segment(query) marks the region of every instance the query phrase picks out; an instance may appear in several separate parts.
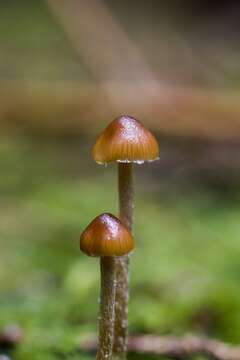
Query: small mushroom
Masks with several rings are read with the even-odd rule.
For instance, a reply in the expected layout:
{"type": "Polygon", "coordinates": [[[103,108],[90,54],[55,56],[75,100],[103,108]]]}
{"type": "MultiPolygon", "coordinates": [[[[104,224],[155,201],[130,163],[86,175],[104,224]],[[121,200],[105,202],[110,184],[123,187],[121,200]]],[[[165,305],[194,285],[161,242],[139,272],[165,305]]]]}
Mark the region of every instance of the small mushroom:
{"type": "MultiPolygon", "coordinates": [[[[126,115],[122,115],[110,123],[97,139],[92,151],[92,156],[97,163],[104,164],[112,162],[118,162],[119,203],[119,208],[120,218],[123,224],[131,231],[132,227],[133,209],[133,194],[134,196],[133,186],[132,163],[141,164],[147,161],[153,161],[159,159],[159,146],[157,141],[153,134],[143,126],[141,122],[134,118],[126,115]]],[[[129,256],[119,257],[116,263],[116,277],[117,281],[116,290],[116,300],[114,342],[113,352],[116,357],[122,359],[126,358],[127,345],[128,321],[127,317],[128,295],[128,276],[129,256]]]]}
{"type": "Polygon", "coordinates": [[[146,161],[153,161],[159,158],[159,146],[155,138],[150,131],[143,126],[140,121],[129,116],[124,115],[117,118],[108,125],[107,127],[100,135],[97,139],[92,151],[92,156],[97,163],[104,164],[115,161],[125,163],[131,163],[131,162],[140,164],[146,161]]]}
{"type": "Polygon", "coordinates": [[[80,249],[89,256],[100,257],[101,281],[100,307],[99,328],[99,335],[97,356],[97,360],[110,360],[112,356],[114,321],[115,286],[115,264],[114,257],[127,254],[132,250],[134,246],[132,237],[129,231],[124,226],[119,219],[112,215],[107,213],[104,213],[95,218],[87,227],[83,232],[80,238],[80,249]]]}

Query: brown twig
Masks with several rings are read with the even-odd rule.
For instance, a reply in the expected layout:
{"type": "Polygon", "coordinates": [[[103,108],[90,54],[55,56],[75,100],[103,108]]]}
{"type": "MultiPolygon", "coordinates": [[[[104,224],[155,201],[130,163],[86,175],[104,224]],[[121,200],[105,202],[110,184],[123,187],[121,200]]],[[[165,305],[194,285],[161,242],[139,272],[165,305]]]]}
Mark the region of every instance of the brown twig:
{"type": "MultiPolygon", "coordinates": [[[[216,360],[240,360],[240,346],[235,346],[221,342],[221,341],[209,339],[201,336],[187,335],[182,337],[164,336],[143,335],[141,336],[133,336],[129,337],[128,350],[129,352],[145,354],[150,354],[166,356],[173,358],[185,359],[186,356],[193,355],[204,355],[212,358],[216,360]]],[[[82,345],[82,348],[87,351],[96,351],[96,340],[92,339],[82,345]]]]}

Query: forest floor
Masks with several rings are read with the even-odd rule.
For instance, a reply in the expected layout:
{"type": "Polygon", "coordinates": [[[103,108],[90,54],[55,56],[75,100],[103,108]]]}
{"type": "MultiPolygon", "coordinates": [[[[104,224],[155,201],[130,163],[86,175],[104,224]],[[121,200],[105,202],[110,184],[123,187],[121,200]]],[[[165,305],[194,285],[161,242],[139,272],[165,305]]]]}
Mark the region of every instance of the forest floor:
{"type": "MultiPolygon", "coordinates": [[[[98,304],[99,274],[99,262],[97,258],[88,258],[79,252],[79,234],[94,216],[106,211],[117,213],[116,167],[112,165],[106,168],[96,165],[89,156],[89,143],[82,139],[75,140],[50,138],[40,139],[13,135],[0,137],[0,166],[1,170],[0,185],[1,202],[0,241],[1,246],[0,297],[0,327],[16,324],[21,327],[24,335],[23,341],[13,354],[14,360],[52,360],[60,358],[77,359],[81,341],[95,334],[98,304]]],[[[180,190],[170,186],[163,188],[152,163],[136,168],[135,180],[136,186],[135,226],[134,231],[136,248],[131,257],[130,333],[135,334],[168,334],[181,335],[187,333],[203,334],[229,342],[237,343],[240,329],[239,309],[240,299],[239,280],[240,262],[239,221],[240,211],[238,191],[231,198],[202,189],[180,190]]],[[[88,355],[81,354],[81,359],[91,359],[88,355]]]]}

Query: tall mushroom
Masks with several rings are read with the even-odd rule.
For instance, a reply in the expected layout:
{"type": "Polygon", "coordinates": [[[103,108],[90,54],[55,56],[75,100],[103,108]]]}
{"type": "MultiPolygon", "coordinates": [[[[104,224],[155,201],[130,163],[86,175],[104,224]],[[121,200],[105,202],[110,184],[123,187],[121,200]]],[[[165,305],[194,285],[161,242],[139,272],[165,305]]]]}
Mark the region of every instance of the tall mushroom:
{"type": "MultiPolygon", "coordinates": [[[[120,218],[124,225],[131,231],[132,229],[133,207],[133,188],[132,163],[141,164],[146,161],[153,161],[159,158],[159,146],[154,136],[137,120],[127,115],[123,115],[112,121],[97,139],[92,151],[93,158],[97,163],[106,164],[114,161],[118,163],[119,202],[119,208],[120,218]]],[[[128,307],[129,281],[128,277],[129,257],[127,256],[119,257],[116,261],[116,277],[117,281],[116,290],[115,320],[114,339],[114,343],[113,352],[116,359],[126,359],[128,327],[128,307]]]]}
{"type": "Polygon", "coordinates": [[[119,219],[112,215],[107,213],[104,213],[95,218],[87,227],[82,234],[80,238],[80,249],[89,256],[96,256],[100,257],[101,282],[100,305],[99,330],[99,335],[97,356],[97,360],[108,360],[112,359],[113,338],[114,324],[115,279],[115,269],[114,256],[122,256],[129,253],[134,248],[133,240],[130,232],[124,226],[119,219]]]}

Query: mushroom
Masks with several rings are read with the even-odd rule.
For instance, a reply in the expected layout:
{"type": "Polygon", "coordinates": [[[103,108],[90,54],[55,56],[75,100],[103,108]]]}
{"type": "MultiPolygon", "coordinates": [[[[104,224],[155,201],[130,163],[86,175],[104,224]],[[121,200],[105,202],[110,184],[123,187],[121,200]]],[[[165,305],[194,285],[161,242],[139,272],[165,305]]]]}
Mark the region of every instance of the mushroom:
{"type": "MultiPolygon", "coordinates": [[[[146,161],[153,161],[158,159],[159,155],[159,147],[157,141],[150,131],[145,128],[140,122],[132,117],[126,115],[122,115],[110,123],[97,139],[92,151],[92,156],[97,163],[103,164],[107,164],[114,161],[118,163],[119,202],[119,208],[120,218],[123,224],[131,231],[132,229],[133,205],[133,188],[132,163],[141,164],[146,161]]],[[[129,256],[123,256],[116,259],[116,278],[117,282],[116,289],[115,322],[114,341],[114,345],[113,349],[114,355],[120,359],[125,359],[127,348],[128,320],[127,316],[128,310],[128,276],[129,256]]]]}
{"type": "Polygon", "coordinates": [[[121,222],[118,218],[108,213],[104,213],[95,218],[87,227],[83,232],[80,238],[80,249],[89,256],[100,257],[101,284],[100,301],[99,333],[97,357],[97,360],[110,360],[112,357],[114,323],[115,283],[115,266],[114,257],[128,254],[134,247],[132,236],[128,230],[121,222]]]}

